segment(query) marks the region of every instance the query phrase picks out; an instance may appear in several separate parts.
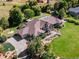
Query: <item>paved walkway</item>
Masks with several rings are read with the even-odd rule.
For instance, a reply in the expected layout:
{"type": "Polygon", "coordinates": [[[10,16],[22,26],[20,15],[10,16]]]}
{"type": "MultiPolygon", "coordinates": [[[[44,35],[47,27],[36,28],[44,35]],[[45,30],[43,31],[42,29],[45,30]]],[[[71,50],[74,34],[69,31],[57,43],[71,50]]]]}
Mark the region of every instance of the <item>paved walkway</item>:
{"type": "Polygon", "coordinates": [[[12,44],[15,48],[17,55],[18,55],[22,52],[27,48],[27,46],[26,42],[28,42],[24,39],[23,39],[19,41],[16,41],[13,37],[6,40],[8,41],[5,42],[8,42],[12,44]]]}
{"type": "Polygon", "coordinates": [[[51,34],[43,39],[43,43],[45,44],[49,43],[55,38],[56,38],[57,35],[60,35],[60,33],[53,31],[52,30],[51,34]]]}

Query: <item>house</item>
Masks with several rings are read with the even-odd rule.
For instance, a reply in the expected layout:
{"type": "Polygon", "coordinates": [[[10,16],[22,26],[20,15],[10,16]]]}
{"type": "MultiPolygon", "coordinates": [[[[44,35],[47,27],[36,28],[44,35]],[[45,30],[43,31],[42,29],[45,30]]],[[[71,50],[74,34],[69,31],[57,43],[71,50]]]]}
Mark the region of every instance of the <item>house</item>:
{"type": "MultiPolygon", "coordinates": [[[[30,0],[0,0],[1,1],[6,1],[17,2],[26,2],[30,0]]],[[[52,0],[36,0],[40,3],[48,3],[52,0]]]]}
{"type": "Polygon", "coordinates": [[[72,16],[76,16],[79,15],[79,7],[74,7],[76,8],[69,8],[68,12],[69,10],[69,12],[72,16]]]}
{"type": "Polygon", "coordinates": [[[45,33],[45,31],[44,27],[46,26],[47,27],[49,31],[53,31],[52,30],[53,25],[57,23],[61,24],[62,23],[61,20],[55,17],[51,16],[45,16],[47,17],[43,17],[37,20],[38,19],[30,21],[25,23],[24,27],[17,30],[17,35],[18,33],[21,37],[25,37],[27,34],[37,36],[41,34],[41,33],[45,33]]]}

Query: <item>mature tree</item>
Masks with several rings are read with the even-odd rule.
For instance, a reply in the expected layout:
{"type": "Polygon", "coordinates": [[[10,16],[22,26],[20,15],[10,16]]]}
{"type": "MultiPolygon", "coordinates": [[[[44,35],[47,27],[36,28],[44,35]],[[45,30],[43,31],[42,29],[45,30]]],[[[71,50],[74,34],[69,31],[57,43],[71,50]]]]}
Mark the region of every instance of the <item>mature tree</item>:
{"type": "Polygon", "coordinates": [[[55,59],[55,56],[54,55],[49,53],[48,50],[49,50],[48,46],[44,46],[44,44],[42,42],[40,37],[36,37],[36,39],[31,41],[29,44],[27,51],[28,58],[29,56],[30,58],[31,59],[55,59]]]}
{"type": "Polygon", "coordinates": [[[35,39],[35,36],[34,35],[30,35],[28,34],[23,37],[28,41],[31,41],[35,39]]]}
{"type": "Polygon", "coordinates": [[[30,58],[35,59],[37,58],[40,59],[40,58],[42,55],[44,51],[44,48],[41,41],[40,37],[38,37],[33,41],[31,41],[28,47],[28,54],[30,58]]]}
{"type": "Polygon", "coordinates": [[[1,36],[0,37],[0,43],[2,43],[6,41],[6,37],[3,35],[1,36]]]}
{"type": "Polygon", "coordinates": [[[50,53],[45,52],[42,56],[41,59],[56,59],[54,55],[48,54],[50,53]]]}
{"type": "Polygon", "coordinates": [[[54,23],[54,28],[58,29],[58,31],[60,27],[61,29],[61,27],[60,23],[56,23],[55,25],[54,23]]]}
{"type": "Polygon", "coordinates": [[[64,17],[64,12],[65,14],[64,8],[63,8],[59,10],[59,15],[57,16],[61,19],[65,18],[64,17]]]}
{"type": "Polygon", "coordinates": [[[39,16],[41,13],[41,8],[38,6],[32,6],[33,11],[34,9],[35,15],[35,16],[39,16]]]}
{"type": "Polygon", "coordinates": [[[37,0],[29,0],[29,3],[30,7],[31,7],[38,4],[37,0]]]}
{"type": "Polygon", "coordinates": [[[1,28],[6,29],[9,25],[8,20],[4,17],[2,17],[0,21],[0,27],[3,27],[1,28]]]}
{"type": "Polygon", "coordinates": [[[18,7],[14,7],[16,8],[12,8],[10,11],[9,24],[9,26],[16,26],[20,24],[23,20],[23,15],[21,11],[18,7]]]}
{"type": "Polygon", "coordinates": [[[56,10],[50,14],[53,16],[58,17],[59,12],[56,10]]]}
{"type": "Polygon", "coordinates": [[[43,12],[47,12],[51,11],[52,8],[53,10],[53,6],[51,4],[48,4],[41,6],[41,11],[43,12]]]}
{"type": "Polygon", "coordinates": [[[22,12],[26,9],[30,8],[30,7],[28,3],[26,3],[26,4],[21,6],[21,10],[22,12]]]}
{"type": "Polygon", "coordinates": [[[3,29],[4,28],[0,27],[0,35],[2,35],[3,29]]]}
{"type": "Polygon", "coordinates": [[[62,8],[64,8],[64,2],[58,2],[54,4],[54,9],[58,11],[62,8]]]}
{"type": "Polygon", "coordinates": [[[0,47],[0,53],[1,53],[5,52],[3,50],[4,48],[1,44],[0,47]]]}
{"type": "Polygon", "coordinates": [[[68,4],[68,7],[76,7],[78,4],[78,0],[62,0],[68,4]]]}
{"type": "Polygon", "coordinates": [[[35,14],[33,10],[31,9],[25,9],[24,12],[24,14],[26,18],[30,18],[34,17],[35,14]]]}

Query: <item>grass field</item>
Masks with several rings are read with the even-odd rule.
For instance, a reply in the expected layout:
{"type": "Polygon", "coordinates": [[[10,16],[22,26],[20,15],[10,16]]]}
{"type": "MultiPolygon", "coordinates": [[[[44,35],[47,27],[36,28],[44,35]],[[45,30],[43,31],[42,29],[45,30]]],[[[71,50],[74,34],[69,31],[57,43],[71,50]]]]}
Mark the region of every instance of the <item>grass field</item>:
{"type": "Polygon", "coordinates": [[[10,2],[4,2],[5,4],[5,6],[3,6],[3,2],[0,2],[0,17],[8,17],[9,15],[9,11],[12,7],[12,6],[17,4],[18,5],[24,4],[22,3],[10,2]]]}
{"type": "Polygon", "coordinates": [[[61,36],[57,38],[53,41],[51,43],[49,48],[51,49],[49,50],[51,54],[52,53],[53,53],[58,56],[63,57],[72,58],[79,57],[79,26],[77,25],[76,25],[69,23],[66,22],[64,28],[63,28],[60,30],[62,34],[61,36]]]}

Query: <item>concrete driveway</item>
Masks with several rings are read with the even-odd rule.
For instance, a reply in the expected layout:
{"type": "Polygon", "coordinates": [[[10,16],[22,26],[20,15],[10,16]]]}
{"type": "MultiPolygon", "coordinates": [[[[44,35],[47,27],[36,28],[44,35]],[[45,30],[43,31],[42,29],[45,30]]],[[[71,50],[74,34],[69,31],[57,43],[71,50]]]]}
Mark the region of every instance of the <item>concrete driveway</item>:
{"type": "Polygon", "coordinates": [[[26,49],[28,45],[26,43],[28,42],[24,39],[23,39],[19,41],[15,40],[13,37],[6,40],[8,41],[5,42],[8,42],[12,44],[15,48],[17,55],[18,55],[26,49]]]}

